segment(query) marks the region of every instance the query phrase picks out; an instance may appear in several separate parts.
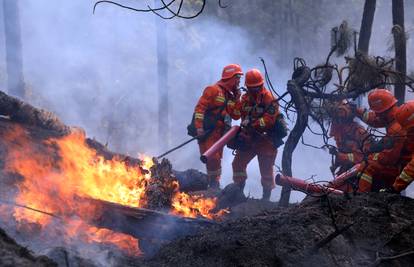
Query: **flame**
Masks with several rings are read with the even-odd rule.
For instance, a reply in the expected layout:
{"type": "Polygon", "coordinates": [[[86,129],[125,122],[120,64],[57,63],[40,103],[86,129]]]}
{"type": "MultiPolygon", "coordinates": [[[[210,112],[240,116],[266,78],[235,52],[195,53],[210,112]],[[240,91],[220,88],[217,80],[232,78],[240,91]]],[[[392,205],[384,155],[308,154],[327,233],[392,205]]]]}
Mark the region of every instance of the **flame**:
{"type": "MultiPolygon", "coordinates": [[[[2,137],[8,145],[7,157],[5,167],[6,171],[17,173],[23,177],[18,186],[19,192],[15,199],[16,202],[69,219],[75,215],[85,219],[96,215],[98,211],[76,200],[82,197],[97,199],[134,207],[143,207],[146,203],[145,194],[147,184],[152,175],[148,171],[154,163],[149,157],[141,155],[142,166],[130,166],[124,161],[118,158],[107,160],[86,144],[83,132],[76,131],[64,137],[56,138],[48,138],[41,147],[34,137],[19,126],[15,126],[2,137]]],[[[101,229],[82,223],[75,224],[70,221],[65,221],[64,225],[67,235],[72,238],[81,228],[84,234],[81,239],[85,242],[92,242],[111,243],[132,254],[140,256],[141,252],[138,247],[138,240],[127,235],[116,233],[106,229],[101,229]]],[[[211,219],[222,215],[223,211],[213,213],[216,203],[216,199],[190,195],[176,191],[172,201],[172,213],[177,215],[195,218],[200,216],[211,219]]],[[[26,209],[16,208],[13,215],[17,222],[30,222],[39,224],[43,227],[51,223],[53,217],[26,209]]]]}
{"type": "Polygon", "coordinates": [[[190,195],[183,192],[177,192],[174,196],[173,200],[172,205],[175,209],[170,213],[187,217],[194,218],[199,217],[200,215],[206,218],[211,219],[215,219],[220,217],[228,211],[223,209],[216,212],[217,213],[211,212],[215,209],[217,200],[216,198],[205,198],[199,195],[190,195]]]}

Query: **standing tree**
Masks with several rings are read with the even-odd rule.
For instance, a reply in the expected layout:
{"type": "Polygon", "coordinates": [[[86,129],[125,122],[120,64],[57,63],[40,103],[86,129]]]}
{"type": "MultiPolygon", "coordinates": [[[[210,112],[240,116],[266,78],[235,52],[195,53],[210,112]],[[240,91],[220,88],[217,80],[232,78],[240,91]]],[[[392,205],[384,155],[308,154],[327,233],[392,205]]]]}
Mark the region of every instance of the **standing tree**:
{"type": "Polygon", "coordinates": [[[18,1],[14,0],[3,0],[4,21],[5,29],[5,37],[6,59],[7,70],[8,84],[8,92],[12,94],[21,98],[24,98],[24,94],[25,90],[23,73],[22,52],[21,32],[20,25],[19,10],[18,1]]]}
{"type": "Polygon", "coordinates": [[[399,74],[396,77],[396,83],[394,89],[394,94],[398,100],[400,104],[404,103],[405,99],[405,87],[406,65],[406,39],[404,25],[404,0],[392,0],[392,6],[393,26],[392,31],[394,39],[395,53],[395,66],[396,70],[399,74]]]}
{"type": "Polygon", "coordinates": [[[359,39],[358,46],[358,51],[364,54],[368,54],[369,49],[369,45],[374,17],[376,6],[376,0],[366,0],[365,2],[362,20],[361,23],[359,39]]]}
{"type": "MultiPolygon", "coordinates": [[[[158,113],[158,128],[159,148],[162,152],[164,150],[168,147],[169,133],[169,112],[168,89],[168,60],[167,29],[166,31],[167,24],[164,20],[158,17],[155,17],[156,29],[156,38],[157,60],[158,94],[158,106],[159,104],[158,113]]],[[[155,0],[155,5],[156,5],[159,0],[155,0]]]]}

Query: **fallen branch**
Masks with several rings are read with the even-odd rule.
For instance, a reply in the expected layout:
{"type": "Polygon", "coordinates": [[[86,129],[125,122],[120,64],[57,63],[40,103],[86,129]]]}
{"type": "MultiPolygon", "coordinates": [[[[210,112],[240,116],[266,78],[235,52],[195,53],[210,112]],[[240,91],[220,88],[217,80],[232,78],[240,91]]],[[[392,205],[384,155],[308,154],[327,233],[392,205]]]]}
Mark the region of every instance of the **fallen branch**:
{"type": "Polygon", "coordinates": [[[329,243],[338,236],[345,232],[347,230],[356,223],[354,223],[354,222],[340,229],[336,230],[332,233],[320,241],[316,244],[310,249],[308,254],[311,255],[315,253],[321,248],[328,244],[329,243]]]}
{"type": "Polygon", "coordinates": [[[372,266],[377,266],[383,261],[389,261],[397,259],[403,257],[411,255],[414,255],[414,250],[413,250],[411,251],[410,251],[396,255],[392,256],[385,257],[381,257],[379,256],[379,252],[376,253],[376,259],[372,266]]]}

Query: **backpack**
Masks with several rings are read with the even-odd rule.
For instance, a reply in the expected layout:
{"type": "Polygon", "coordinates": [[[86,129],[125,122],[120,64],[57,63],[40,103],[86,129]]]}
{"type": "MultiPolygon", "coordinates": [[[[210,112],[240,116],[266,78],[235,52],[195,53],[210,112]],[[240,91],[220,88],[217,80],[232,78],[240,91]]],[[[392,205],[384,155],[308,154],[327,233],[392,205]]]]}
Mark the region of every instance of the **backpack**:
{"type": "Polygon", "coordinates": [[[287,136],[289,130],[288,129],[286,121],[284,119],[284,115],[280,113],[277,117],[274,126],[271,131],[272,141],[274,146],[277,148],[284,144],[283,138],[287,136]]]}
{"type": "MultiPolygon", "coordinates": [[[[226,99],[223,106],[212,109],[206,111],[205,114],[203,122],[203,128],[206,133],[206,135],[201,139],[205,139],[208,135],[215,127],[218,120],[223,119],[221,114],[224,109],[226,108],[228,99],[226,99]],[[218,109],[220,111],[215,115],[211,112],[218,109]]],[[[187,133],[189,136],[196,137],[197,135],[197,131],[195,125],[195,112],[193,112],[192,117],[191,123],[187,126],[187,133]]],[[[227,122],[226,124],[226,128],[228,128],[227,122]]]]}

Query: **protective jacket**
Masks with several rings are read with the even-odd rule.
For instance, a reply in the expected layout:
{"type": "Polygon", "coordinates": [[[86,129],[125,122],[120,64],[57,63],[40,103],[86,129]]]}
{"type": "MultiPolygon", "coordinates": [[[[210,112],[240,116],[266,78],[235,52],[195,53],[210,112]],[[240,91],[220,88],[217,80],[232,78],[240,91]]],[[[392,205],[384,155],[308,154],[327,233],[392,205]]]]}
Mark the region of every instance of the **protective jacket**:
{"type": "MultiPolygon", "coordinates": [[[[209,131],[206,137],[198,141],[199,144],[200,154],[202,154],[210,148],[215,142],[221,138],[225,131],[225,127],[226,123],[231,123],[231,118],[236,119],[240,118],[240,111],[236,107],[241,101],[225,87],[225,83],[218,81],[216,84],[206,87],[195,108],[194,118],[195,128],[203,128],[204,124],[204,120],[208,120],[213,121],[211,129],[204,129],[209,131]]],[[[215,154],[214,158],[207,162],[207,174],[210,181],[213,180],[219,181],[221,173],[221,161],[223,150],[215,154]]]]}
{"type": "Polygon", "coordinates": [[[399,175],[396,179],[393,184],[393,187],[395,191],[399,192],[405,189],[414,179],[414,128],[410,128],[407,132],[407,145],[405,149],[408,153],[410,155],[407,160],[408,163],[405,166],[399,175]]]}
{"type": "Polygon", "coordinates": [[[369,146],[369,133],[361,125],[354,121],[346,122],[345,123],[333,122],[331,126],[330,135],[335,141],[338,149],[338,153],[336,155],[336,167],[341,167],[340,172],[345,171],[354,165],[361,162],[364,156],[364,152],[369,146]]]}
{"type": "Polygon", "coordinates": [[[373,112],[366,111],[362,113],[361,119],[369,125],[376,128],[385,127],[386,131],[386,134],[383,138],[383,143],[388,145],[380,152],[371,154],[368,158],[368,162],[362,174],[360,174],[359,187],[359,192],[368,192],[372,190],[373,178],[384,185],[381,186],[388,187],[392,185],[397,175],[399,174],[401,166],[404,164],[402,160],[404,152],[404,147],[406,143],[406,132],[395,119],[396,108],[392,109],[385,119],[378,116],[373,112]]]}
{"type": "Polygon", "coordinates": [[[203,123],[207,116],[216,120],[215,128],[225,127],[225,119],[228,114],[232,118],[236,118],[236,119],[240,117],[240,112],[236,109],[236,105],[240,102],[233,94],[228,92],[219,82],[215,84],[207,87],[204,91],[197,104],[195,108],[195,128],[203,128],[203,123]]]}
{"type": "Polygon", "coordinates": [[[233,171],[233,179],[236,184],[243,184],[247,178],[246,168],[249,162],[256,156],[258,156],[259,165],[261,176],[261,181],[263,188],[269,189],[273,189],[275,185],[273,173],[273,166],[277,153],[277,149],[273,146],[271,132],[279,115],[278,104],[272,95],[271,92],[262,86],[260,90],[255,94],[249,93],[244,94],[238,107],[241,114],[241,121],[249,121],[249,125],[242,130],[243,140],[243,147],[236,150],[236,155],[232,163],[233,171]]]}

